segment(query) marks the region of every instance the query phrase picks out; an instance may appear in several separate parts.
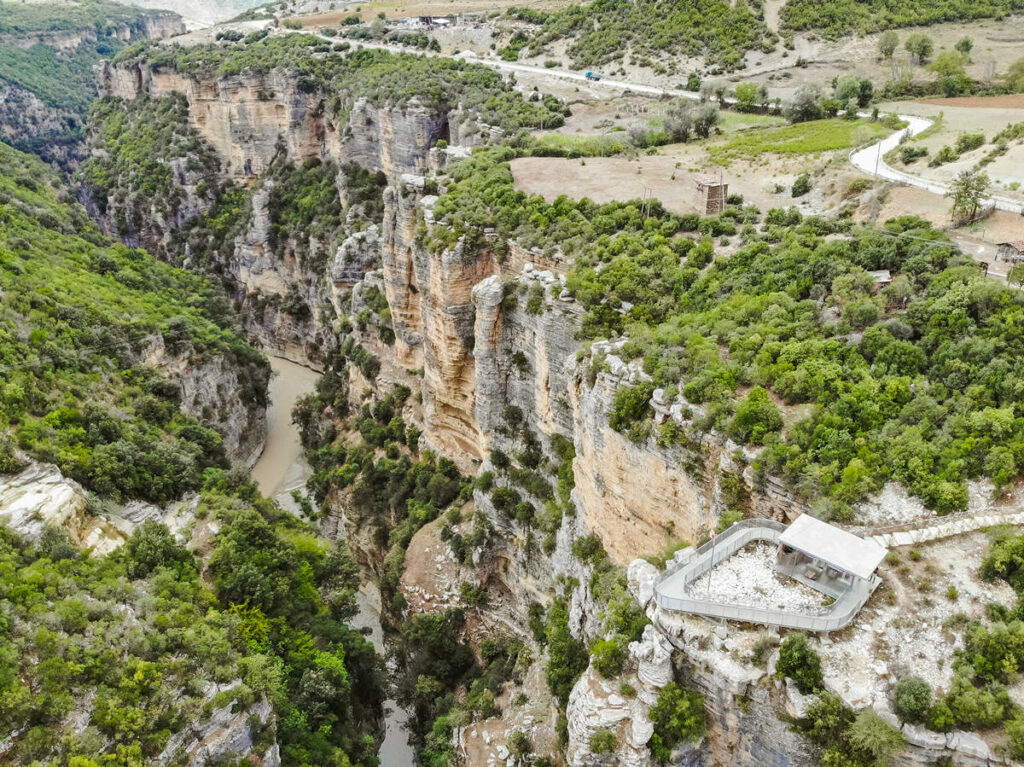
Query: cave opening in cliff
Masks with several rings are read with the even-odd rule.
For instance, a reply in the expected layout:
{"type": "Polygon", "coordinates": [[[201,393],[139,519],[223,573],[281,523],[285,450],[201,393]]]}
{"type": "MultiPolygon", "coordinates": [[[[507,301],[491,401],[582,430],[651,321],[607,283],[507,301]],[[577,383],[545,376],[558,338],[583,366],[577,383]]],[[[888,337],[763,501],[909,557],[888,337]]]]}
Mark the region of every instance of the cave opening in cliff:
{"type": "Polygon", "coordinates": [[[443,140],[446,144],[450,143],[450,124],[447,116],[439,126],[438,131],[434,143],[436,143],[443,140]]]}

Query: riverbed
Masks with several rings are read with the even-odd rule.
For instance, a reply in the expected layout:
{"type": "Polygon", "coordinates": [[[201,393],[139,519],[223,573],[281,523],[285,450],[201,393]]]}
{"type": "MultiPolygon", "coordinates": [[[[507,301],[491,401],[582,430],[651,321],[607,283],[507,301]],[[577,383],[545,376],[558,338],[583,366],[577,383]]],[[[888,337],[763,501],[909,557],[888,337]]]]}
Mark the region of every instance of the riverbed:
{"type": "MultiPolygon", "coordinates": [[[[275,499],[285,508],[298,515],[301,510],[292,495],[293,490],[302,493],[312,471],[304,457],[298,430],[291,420],[292,409],[299,399],[315,390],[315,384],[320,375],[316,370],[279,357],[269,356],[272,374],[269,386],[268,431],[264,449],[251,471],[251,475],[263,495],[275,499]]],[[[384,702],[385,722],[385,737],[378,751],[381,767],[415,767],[414,753],[408,742],[406,726],[409,715],[391,699],[384,702]]],[[[382,656],[386,650],[380,620],[381,601],[379,592],[374,583],[364,583],[358,595],[359,614],[352,620],[353,627],[366,630],[368,638],[382,656]]]]}
{"type": "Polygon", "coordinates": [[[301,489],[310,475],[310,469],[304,457],[297,427],[292,423],[291,412],[296,402],[302,397],[313,392],[320,373],[313,369],[279,357],[269,356],[272,374],[268,389],[269,404],[267,413],[268,429],[264,449],[252,469],[251,475],[264,496],[281,500],[280,496],[285,496],[291,502],[291,491],[301,489]]]}

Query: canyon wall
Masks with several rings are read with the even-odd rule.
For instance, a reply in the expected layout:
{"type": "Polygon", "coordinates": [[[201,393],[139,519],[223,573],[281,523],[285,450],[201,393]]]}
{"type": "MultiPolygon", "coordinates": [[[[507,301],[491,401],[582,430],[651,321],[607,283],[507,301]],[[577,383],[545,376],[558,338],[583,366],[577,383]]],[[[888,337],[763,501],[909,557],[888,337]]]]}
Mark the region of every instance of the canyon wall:
{"type": "MultiPolygon", "coordinates": [[[[21,150],[32,153],[66,170],[72,170],[86,155],[82,141],[84,110],[60,103],[59,99],[47,98],[44,89],[34,91],[30,81],[19,82],[0,77],[0,140],[21,150]]],[[[181,17],[176,14],[162,11],[149,11],[132,20],[109,25],[101,32],[93,27],[74,30],[0,35],[0,48],[27,50],[38,45],[50,47],[65,57],[73,57],[81,46],[93,46],[105,39],[114,39],[123,42],[162,39],[183,33],[185,29],[181,17]]]]}
{"type": "MultiPolygon", "coordinates": [[[[459,140],[457,111],[437,115],[414,104],[404,110],[384,110],[359,101],[343,125],[334,124],[318,107],[318,101],[282,74],[199,80],[134,66],[104,69],[103,92],[122,98],[183,92],[189,97],[191,125],[217,150],[228,178],[255,185],[248,224],[222,262],[238,284],[250,334],[294,359],[318,355],[342,334],[350,335],[381,360],[380,385],[403,383],[416,392],[402,416],[422,427],[422,444],[454,460],[465,473],[494,472],[496,484],[512,487],[512,479],[495,470],[496,450],[513,457],[534,441],[544,456],[538,472],[553,484],[559,482],[557,437],[572,446],[571,496],[558,500],[561,521],[542,546],[537,532],[496,509],[487,490],[475,489],[474,500],[496,533],[489,553],[430,595],[409,587],[408,602],[438,610],[449,603],[464,578],[475,578],[502,597],[491,611],[504,630],[531,641],[526,626],[527,605],[566,594],[571,632],[587,641],[601,634],[606,603],[596,593],[600,573],[574,553],[574,544],[594,533],[615,565],[683,543],[695,544],[715,528],[727,507],[784,521],[804,511],[800,502],[771,477],[757,481],[750,466],[753,455],[719,435],[708,435],[695,444],[662,444],[652,435],[634,441],[607,424],[618,388],[645,380],[642,370],[617,356],[622,341],[583,345],[577,337],[583,311],[563,287],[567,262],[527,251],[516,243],[434,246],[437,171],[467,152],[459,140]],[[312,159],[352,162],[387,176],[381,225],[365,228],[347,225],[322,271],[312,272],[291,246],[274,248],[269,237],[268,194],[259,177],[281,150],[296,162],[312,159]],[[367,310],[371,288],[386,297],[393,339],[387,341],[372,326],[351,328],[351,319],[367,310]],[[295,293],[313,310],[299,320],[275,301],[295,293]],[[450,143],[445,150],[434,146],[442,136],[450,143]]],[[[569,764],[650,767],[648,711],[662,686],[675,676],[704,693],[709,729],[702,740],[676,750],[672,764],[802,767],[820,762],[820,754],[779,718],[799,715],[806,702],[771,674],[772,660],[761,668],[748,660],[758,632],[734,632],[702,620],[666,615],[649,604],[653,565],[631,567],[631,589],[653,622],[631,649],[633,699],[589,668],[573,690],[567,711],[569,764]],[[616,754],[597,756],[589,752],[589,736],[607,727],[618,734],[616,754]]],[[[940,756],[968,765],[984,764],[969,754],[969,736],[948,743],[914,731],[902,764],[919,767],[940,756]]],[[[673,419],[682,429],[693,422],[690,406],[656,389],[651,401],[658,425],[673,419]]],[[[455,735],[467,760],[483,738],[486,723],[472,723],[455,735]]],[[[346,523],[344,498],[331,498],[324,531],[336,535],[346,523]]],[[[352,402],[372,395],[373,384],[350,365],[352,402]]],[[[348,532],[362,552],[382,546],[357,529],[348,532]]],[[[552,503],[517,488],[537,510],[552,503]]],[[[426,548],[439,571],[445,556],[426,548]]]]}

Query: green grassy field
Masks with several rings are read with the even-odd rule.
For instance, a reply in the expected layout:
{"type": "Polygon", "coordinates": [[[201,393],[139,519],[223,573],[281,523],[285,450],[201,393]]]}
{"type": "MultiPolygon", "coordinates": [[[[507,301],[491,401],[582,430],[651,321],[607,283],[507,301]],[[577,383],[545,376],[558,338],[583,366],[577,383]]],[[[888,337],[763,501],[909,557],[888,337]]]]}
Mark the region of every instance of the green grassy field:
{"type": "Polygon", "coordinates": [[[606,135],[581,135],[577,136],[559,133],[551,133],[541,136],[537,140],[540,145],[571,155],[588,156],[611,156],[623,152],[628,143],[625,132],[621,131],[616,131],[606,135]]]}
{"type": "Polygon", "coordinates": [[[890,129],[878,123],[873,123],[866,119],[856,120],[828,119],[758,130],[745,131],[731,136],[727,141],[709,146],[709,153],[716,162],[727,164],[733,160],[753,158],[765,154],[791,155],[814,154],[850,148],[888,134],[890,129]]]}
{"type": "Polygon", "coordinates": [[[721,110],[720,115],[720,122],[719,126],[723,132],[730,133],[752,129],[774,127],[787,125],[787,121],[781,116],[752,113],[744,113],[725,110],[721,110]]]}

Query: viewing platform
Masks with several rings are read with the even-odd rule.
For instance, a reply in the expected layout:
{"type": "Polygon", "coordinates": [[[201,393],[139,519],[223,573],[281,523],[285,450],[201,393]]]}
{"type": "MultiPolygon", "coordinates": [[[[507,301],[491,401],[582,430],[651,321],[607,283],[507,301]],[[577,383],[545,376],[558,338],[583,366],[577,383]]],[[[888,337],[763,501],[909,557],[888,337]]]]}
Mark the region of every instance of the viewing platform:
{"type": "Polygon", "coordinates": [[[743,520],[695,550],[681,552],[678,562],[667,570],[654,587],[654,599],[661,608],[719,619],[820,632],[839,630],[850,623],[882,580],[874,572],[887,552],[884,547],[805,514],[789,526],[767,519],[743,520]]]}

